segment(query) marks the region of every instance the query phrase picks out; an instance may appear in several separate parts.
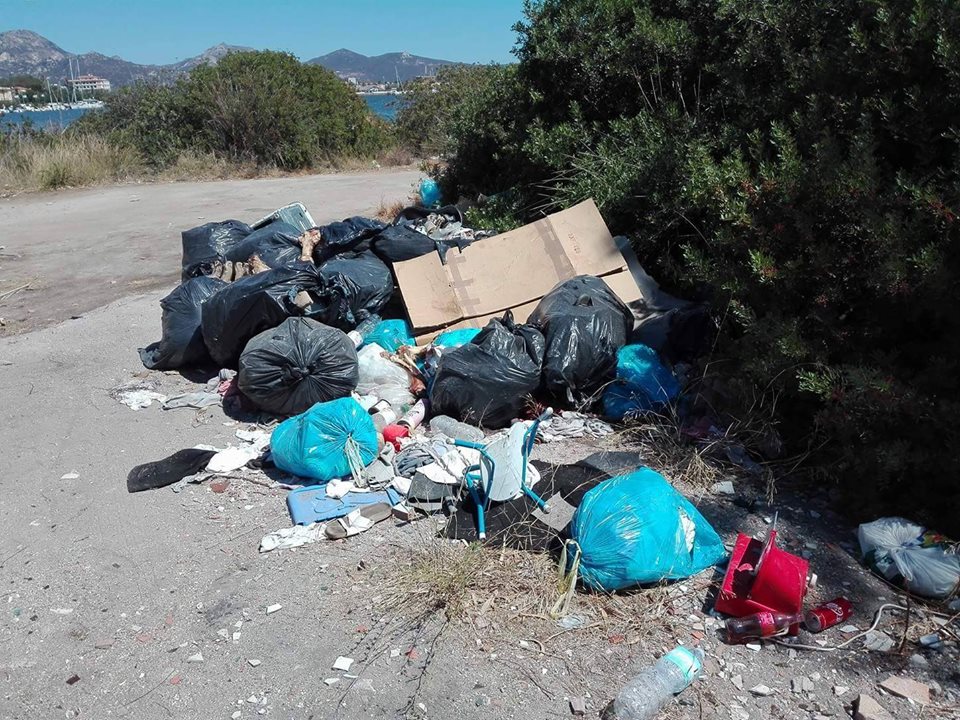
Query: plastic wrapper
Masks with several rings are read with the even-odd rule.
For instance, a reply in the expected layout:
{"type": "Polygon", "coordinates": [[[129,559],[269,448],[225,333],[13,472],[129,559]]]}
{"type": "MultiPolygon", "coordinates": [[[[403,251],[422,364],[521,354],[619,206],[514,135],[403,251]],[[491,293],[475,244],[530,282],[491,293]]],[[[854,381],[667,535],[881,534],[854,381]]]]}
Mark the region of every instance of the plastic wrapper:
{"type": "Polygon", "coordinates": [[[239,279],[212,296],[202,307],[202,328],[204,340],[212,359],[222,367],[235,367],[247,342],[257,334],[277,326],[289,317],[304,315],[315,318],[328,312],[329,303],[325,300],[302,309],[294,302],[299,291],[310,291],[316,296],[325,291],[325,283],[317,268],[311,264],[298,262],[289,267],[274,269],[239,279]]]}
{"type": "Polygon", "coordinates": [[[534,327],[514,324],[512,314],[508,311],[502,320],[494,319],[467,344],[441,355],[430,391],[431,411],[435,414],[446,414],[471,424],[489,428],[507,427],[513,418],[518,416],[528,396],[539,387],[544,347],[544,336],[534,327]]]}
{"type": "Polygon", "coordinates": [[[920,525],[900,517],[888,517],[858,526],[858,538],[865,563],[877,573],[891,582],[903,586],[911,592],[926,597],[945,598],[960,587],[960,555],[948,551],[949,545],[943,538],[927,531],[920,525]]]}
{"type": "Polygon", "coordinates": [[[226,286],[224,281],[214,278],[201,276],[185,282],[160,301],[162,312],[162,336],[160,341],[140,350],[139,353],[144,366],[150,369],[166,370],[191,367],[210,363],[210,357],[203,338],[201,327],[201,307],[208,298],[226,286]]]}
{"type": "Polygon", "coordinates": [[[212,222],[182,232],[182,280],[185,281],[196,276],[210,274],[215,263],[230,259],[227,255],[241,244],[252,231],[249,225],[236,220],[228,220],[220,222],[212,222]]]}
{"type": "Polygon", "coordinates": [[[605,388],[602,399],[604,416],[610,419],[618,421],[646,412],[657,410],[668,404],[678,396],[680,389],[678,381],[671,371],[662,364],[655,351],[644,345],[637,344],[624,346],[617,354],[617,364],[616,379],[605,388]]]}
{"type": "Polygon", "coordinates": [[[581,275],[559,284],[543,297],[529,318],[527,323],[541,330],[546,342],[542,376],[544,389],[556,398],[573,405],[582,404],[615,376],[617,367],[617,352],[626,342],[633,323],[632,313],[603,280],[593,276],[581,275]]]}
{"type": "Polygon", "coordinates": [[[296,476],[322,483],[349,475],[371,463],[378,456],[378,441],[376,429],[370,416],[353,398],[347,397],[328,402],[317,404],[304,413],[287,419],[274,429],[270,443],[272,458],[277,467],[296,476]]]}
{"type": "Polygon", "coordinates": [[[414,404],[415,399],[410,390],[411,379],[408,371],[388,358],[384,349],[375,343],[364,345],[357,354],[359,367],[359,381],[356,388],[359,395],[371,395],[388,402],[399,417],[414,404]]]}
{"type": "MultiPolygon", "coordinates": [[[[628,474],[605,481],[586,493],[571,522],[571,538],[579,547],[579,575],[586,587],[601,591],[613,591],[635,586],[686,578],[716,565],[725,559],[726,551],[719,536],[698,510],[660,475],[649,468],[640,468],[628,474]]],[[[568,549],[568,564],[574,563],[576,554],[568,549]]]]}
{"type": "Polygon", "coordinates": [[[238,385],[240,390],[261,409],[280,415],[291,415],[303,412],[316,403],[329,401],[349,395],[357,385],[359,377],[357,353],[352,340],[342,331],[304,317],[293,317],[285,320],[278,327],[262,332],[249,341],[239,359],[238,385]]]}
{"type": "Polygon", "coordinates": [[[376,344],[388,352],[395,352],[402,346],[415,346],[416,342],[409,322],[399,319],[390,319],[379,322],[372,332],[365,337],[365,344],[376,344]]]}

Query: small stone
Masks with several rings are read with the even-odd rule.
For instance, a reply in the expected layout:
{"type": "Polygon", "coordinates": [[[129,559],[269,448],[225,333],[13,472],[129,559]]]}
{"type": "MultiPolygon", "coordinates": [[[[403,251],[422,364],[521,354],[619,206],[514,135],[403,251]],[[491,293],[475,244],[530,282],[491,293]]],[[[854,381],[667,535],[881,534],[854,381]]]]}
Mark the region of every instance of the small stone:
{"type": "Polygon", "coordinates": [[[750,689],[750,693],[756,696],[763,697],[767,697],[774,694],[774,690],[767,686],[762,684],[759,684],[750,689]]]}
{"type": "Polygon", "coordinates": [[[114,643],[114,639],[108,639],[106,640],[102,640],[97,642],[94,647],[101,650],[108,649],[112,647],[114,643]]]}
{"type": "Polygon", "coordinates": [[[922,655],[918,654],[913,654],[909,659],[909,663],[913,666],[922,669],[929,667],[929,663],[927,659],[922,655]]]}
{"type": "Polygon", "coordinates": [[[66,684],[70,685],[71,686],[75,684],[80,681],[80,676],[75,674],[66,680],[66,684]]]}
{"type": "Polygon", "coordinates": [[[812,679],[805,677],[801,679],[802,690],[805,692],[813,692],[815,689],[815,685],[812,679]]]}
{"type": "Polygon", "coordinates": [[[887,652],[893,647],[894,642],[885,632],[873,630],[867,633],[864,637],[864,647],[868,650],[878,652],[887,652]]]}
{"type": "Polygon", "coordinates": [[[481,694],[476,697],[475,701],[475,705],[478,707],[489,705],[491,703],[491,699],[487,696],[481,694]]]}
{"type": "Polygon", "coordinates": [[[282,604],[270,604],[266,609],[266,614],[269,615],[275,613],[282,609],[282,604]]]}
{"type": "Polygon", "coordinates": [[[928,686],[924,684],[905,677],[895,676],[890,675],[887,679],[880,683],[880,687],[897,696],[909,699],[924,705],[930,703],[930,690],[928,686]]]}
{"type": "Polygon", "coordinates": [[[71,472],[65,474],[61,476],[61,480],[74,480],[79,478],[79,474],[75,472],[71,472]]]}
{"type": "Polygon", "coordinates": [[[252,667],[256,668],[262,664],[262,660],[256,659],[250,658],[252,659],[248,659],[248,664],[252,667]]]}
{"type": "Polygon", "coordinates": [[[571,713],[575,716],[584,716],[586,713],[586,706],[584,698],[578,696],[569,698],[569,702],[571,713]]]}
{"type": "Polygon", "coordinates": [[[530,646],[529,642],[524,640],[520,640],[518,645],[522,648],[529,648],[530,646]]]}
{"type": "Polygon", "coordinates": [[[849,691],[849,688],[845,686],[835,685],[833,688],[833,692],[835,696],[839,697],[845,694],[849,691]]]}
{"type": "Polygon", "coordinates": [[[324,680],[324,683],[328,686],[332,686],[339,682],[340,678],[335,677],[331,677],[324,680]]]}
{"type": "Polygon", "coordinates": [[[730,717],[731,720],[750,720],[750,714],[742,707],[735,704],[729,705],[730,717]]]}
{"type": "Polygon", "coordinates": [[[238,720],[242,715],[241,711],[237,710],[239,711],[234,711],[231,715],[231,719],[234,720],[238,720]]]}
{"type": "Polygon", "coordinates": [[[731,677],[731,682],[738,690],[743,691],[743,681],[742,676],[738,674],[731,677]]]}
{"type": "Polygon", "coordinates": [[[816,682],[820,680],[822,676],[819,672],[814,672],[809,676],[812,681],[816,682]]]}
{"type": "Polygon", "coordinates": [[[390,651],[390,657],[392,658],[396,658],[400,656],[401,655],[401,651],[399,648],[395,648],[390,651]]]}
{"type": "Polygon", "coordinates": [[[847,624],[839,628],[840,632],[847,633],[856,633],[860,631],[856,625],[851,624],[847,624]]]}
{"type": "Polygon", "coordinates": [[[252,695],[247,698],[246,702],[250,704],[257,704],[258,702],[258,698],[254,695],[252,695]]]}
{"type": "Polygon", "coordinates": [[[748,649],[755,652],[759,652],[762,650],[762,646],[758,643],[747,643],[743,646],[748,649]]]}
{"type": "Polygon", "coordinates": [[[226,628],[222,628],[217,631],[217,635],[223,639],[225,640],[229,638],[229,632],[226,628]]]}
{"type": "Polygon", "coordinates": [[[735,495],[736,492],[732,481],[727,480],[713,484],[712,491],[715,493],[727,495],[735,495]]]}
{"type": "Polygon", "coordinates": [[[923,647],[934,649],[940,649],[942,646],[942,641],[940,635],[937,633],[930,633],[932,634],[925,635],[919,638],[919,644],[923,647]]]}
{"type": "Polygon", "coordinates": [[[853,703],[854,714],[853,716],[854,720],[894,720],[889,712],[870,696],[861,693],[853,703]]]}
{"type": "Polygon", "coordinates": [[[350,669],[354,661],[353,659],[345,656],[338,657],[333,665],[333,669],[341,671],[348,672],[350,669]]]}
{"type": "Polygon", "coordinates": [[[794,660],[797,658],[798,654],[796,650],[792,649],[788,649],[788,659],[790,660],[794,660]]]}

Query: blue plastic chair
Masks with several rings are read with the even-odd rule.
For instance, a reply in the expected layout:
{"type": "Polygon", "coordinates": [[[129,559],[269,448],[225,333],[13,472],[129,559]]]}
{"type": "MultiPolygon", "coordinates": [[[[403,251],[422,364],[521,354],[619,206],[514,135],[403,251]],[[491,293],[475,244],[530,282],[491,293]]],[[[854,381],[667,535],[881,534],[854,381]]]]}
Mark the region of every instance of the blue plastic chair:
{"type": "MultiPolygon", "coordinates": [[[[477,517],[478,539],[483,542],[486,538],[485,513],[489,508],[491,503],[490,492],[496,470],[495,462],[486,451],[486,444],[454,439],[454,446],[477,450],[480,454],[480,462],[467,468],[464,474],[464,482],[476,507],[477,517]],[[484,469],[486,470],[487,482],[483,482],[484,469]]],[[[533,500],[543,512],[550,513],[549,504],[544,500],[527,485],[526,480],[529,458],[534,446],[539,424],[552,416],[553,410],[549,408],[533,422],[524,435],[522,447],[521,491],[533,500]]]]}

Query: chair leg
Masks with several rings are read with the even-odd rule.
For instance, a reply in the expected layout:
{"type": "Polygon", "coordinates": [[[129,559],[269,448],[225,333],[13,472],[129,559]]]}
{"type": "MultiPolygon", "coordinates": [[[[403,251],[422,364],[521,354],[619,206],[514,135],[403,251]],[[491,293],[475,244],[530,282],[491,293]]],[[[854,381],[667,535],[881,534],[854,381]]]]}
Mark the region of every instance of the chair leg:
{"type": "Polygon", "coordinates": [[[527,486],[523,484],[522,489],[525,494],[534,501],[543,512],[548,513],[551,511],[547,501],[543,500],[540,496],[527,486]]]}
{"type": "Polygon", "coordinates": [[[478,535],[479,541],[485,541],[486,536],[484,509],[484,504],[481,500],[480,494],[476,486],[473,482],[468,482],[468,490],[475,505],[477,514],[478,535]]]}

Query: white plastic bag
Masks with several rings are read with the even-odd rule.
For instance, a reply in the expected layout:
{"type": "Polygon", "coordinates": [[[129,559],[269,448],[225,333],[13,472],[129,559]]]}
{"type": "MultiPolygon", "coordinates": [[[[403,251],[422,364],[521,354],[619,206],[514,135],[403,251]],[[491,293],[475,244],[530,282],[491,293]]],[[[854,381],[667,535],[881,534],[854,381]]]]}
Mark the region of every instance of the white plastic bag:
{"type": "Polygon", "coordinates": [[[905,588],[916,594],[929,597],[946,597],[960,584],[960,556],[946,552],[942,545],[922,546],[925,528],[904,518],[890,517],[859,525],[858,537],[864,561],[880,575],[894,582],[900,577],[905,588]]]}
{"type": "Polygon", "coordinates": [[[372,395],[389,403],[399,417],[416,401],[410,391],[410,376],[404,368],[391,361],[386,355],[386,351],[379,345],[372,343],[365,346],[358,351],[359,381],[356,392],[362,395],[372,395]]]}

